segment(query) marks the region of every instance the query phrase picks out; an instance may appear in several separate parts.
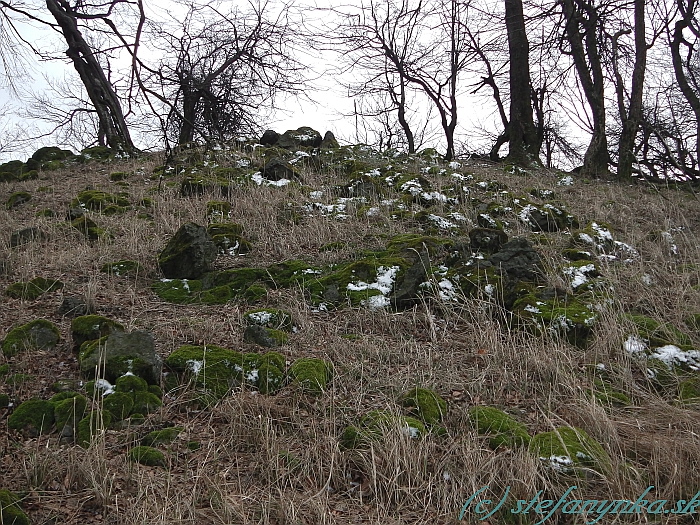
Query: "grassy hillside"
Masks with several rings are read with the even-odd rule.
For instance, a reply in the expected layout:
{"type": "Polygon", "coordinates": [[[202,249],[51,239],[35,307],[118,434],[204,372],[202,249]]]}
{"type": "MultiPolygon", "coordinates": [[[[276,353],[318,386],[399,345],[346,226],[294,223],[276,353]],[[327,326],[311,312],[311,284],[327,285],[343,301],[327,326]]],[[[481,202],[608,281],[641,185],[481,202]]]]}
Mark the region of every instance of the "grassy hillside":
{"type": "MultiPolygon", "coordinates": [[[[466,159],[444,165],[431,150],[411,157],[391,152],[381,155],[361,145],[319,150],[301,147],[286,150],[242,144],[238,148],[211,153],[190,150],[166,167],[158,154],[130,160],[81,158],[36,165],[36,176],[8,177],[1,183],[0,248],[0,356],[0,499],[9,519],[11,491],[32,523],[343,523],[456,523],[471,495],[486,486],[461,516],[466,524],[487,516],[474,507],[476,500],[507,500],[488,523],[536,523],[547,514],[509,512],[518,500],[559,499],[573,484],[579,488],[568,499],[633,501],[653,484],[648,499],[690,500],[700,488],[700,335],[700,201],[687,189],[584,179],[542,169],[523,169],[466,159]],[[57,392],[76,392],[88,400],[80,415],[115,404],[81,370],[72,334],[73,314],[59,309],[66,298],[82,299],[86,310],[119,323],[125,332],[150,331],[166,373],[150,391],[163,402],[118,421],[98,423],[86,440],[62,437],[56,422],[36,432],[11,415],[28,399],[53,400],[36,406],[59,414],[57,392]],[[222,249],[208,278],[164,282],[156,259],[174,233],[187,224],[239,223],[238,246],[222,249]],[[258,366],[215,387],[198,373],[209,364],[190,359],[177,374],[167,359],[184,346],[238,351],[258,366]],[[291,316],[278,347],[266,348],[243,340],[249,311],[280,308],[291,316]],[[502,245],[516,238],[540,256],[531,275],[507,274],[496,264],[502,245]],[[25,334],[13,347],[7,339],[13,329],[39,319],[55,324],[61,340],[41,348],[25,334]],[[278,388],[261,387],[259,357],[274,351],[282,355],[278,388]],[[295,361],[316,357],[328,363],[327,383],[304,380],[295,361]],[[279,181],[268,163],[277,156],[286,170],[279,181]],[[148,445],[164,454],[149,462],[140,446],[148,445]],[[243,285],[221,279],[248,275],[243,285]],[[86,214],[75,223],[76,207],[86,214]],[[96,222],[87,232],[85,217],[96,222]],[[168,436],[151,432],[172,428],[168,436]]],[[[639,512],[599,521],[691,523],[693,516],[639,512]]],[[[584,516],[556,511],[560,523],[584,523],[584,516]]]]}

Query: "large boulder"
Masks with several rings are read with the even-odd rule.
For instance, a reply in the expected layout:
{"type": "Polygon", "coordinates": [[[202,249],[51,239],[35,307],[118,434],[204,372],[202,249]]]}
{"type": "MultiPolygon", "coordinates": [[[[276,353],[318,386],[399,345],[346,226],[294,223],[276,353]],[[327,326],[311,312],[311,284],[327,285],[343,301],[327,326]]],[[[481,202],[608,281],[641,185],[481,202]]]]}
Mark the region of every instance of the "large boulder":
{"type": "Polygon", "coordinates": [[[266,130],[260,139],[259,143],[264,146],[271,146],[275,145],[278,141],[280,137],[279,133],[273,130],[266,130]]]}
{"type": "Polygon", "coordinates": [[[542,272],[540,255],[526,238],[515,238],[501,245],[499,251],[493,254],[488,260],[494,266],[511,277],[519,280],[532,281],[537,281],[541,276],[542,272]]]}
{"type": "Polygon", "coordinates": [[[187,223],[182,226],[170,240],[158,257],[158,264],[165,277],[169,279],[196,279],[210,270],[218,252],[217,247],[205,227],[192,223],[187,223]]]}
{"type": "Polygon", "coordinates": [[[319,132],[309,127],[302,127],[295,130],[288,130],[280,136],[276,144],[278,146],[287,149],[292,149],[300,147],[320,147],[323,139],[319,132]]]}
{"type": "Polygon", "coordinates": [[[321,145],[320,144],[321,149],[329,149],[338,148],[339,144],[336,139],[334,135],[331,131],[327,131],[322,140],[321,145]]]}
{"type": "Polygon", "coordinates": [[[261,171],[262,176],[266,179],[274,181],[278,181],[283,179],[290,180],[301,180],[301,177],[291,165],[278,157],[274,157],[267,162],[263,167],[261,171]]]}
{"type": "Polygon", "coordinates": [[[94,376],[96,369],[104,372],[104,379],[112,383],[125,374],[130,373],[142,378],[151,384],[159,384],[162,367],[162,360],[155,350],[153,334],[147,331],[136,331],[128,333],[118,331],[114,331],[107,336],[91,342],[87,342],[81,346],[79,357],[81,372],[88,377],[94,376]]]}

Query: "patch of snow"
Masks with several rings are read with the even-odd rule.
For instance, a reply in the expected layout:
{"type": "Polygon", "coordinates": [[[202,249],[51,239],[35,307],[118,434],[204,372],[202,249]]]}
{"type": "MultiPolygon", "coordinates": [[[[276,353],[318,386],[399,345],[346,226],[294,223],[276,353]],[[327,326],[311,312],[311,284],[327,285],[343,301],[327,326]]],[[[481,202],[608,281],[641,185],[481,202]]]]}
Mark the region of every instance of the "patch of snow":
{"type": "Polygon", "coordinates": [[[683,351],[678,347],[674,345],[666,345],[661,347],[656,348],[651,352],[650,356],[663,362],[670,368],[675,365],[685,364],[693,370],[700,370],[700,351],[694,350],[683,351]]]}
{"type": "Polygon", "coordinates": [[[258,370],[255,369],[250,371],[246,374],[245,378],[248,382],[255,383],[258,379],[259,373],[258,375],[258,370]]]}
{"type": "Polygon", "coordinates": [[[574,180],[572,176],[568,175],[560,179],[557,183],[558,186],[571,186],[574,184],[574,180]]]}
{"type": "Polygon", "coordinates": [[[97,390],[101,391],[103,397],[113,393],[115,391],[113,385],[106,380],[101,378],[96,380],[95,379],[94,388],[97,390]]]}
{"type": "Polygon", "coordinates": [[[569,457],[564,455],[560,456],[552,455],[548,457],[540,457],[539,459],[544,462],[548,464],[548,466],[554,470],[559,471],[568,471],[573,464],[573,460],[569,457]]]}
{"type": "Polygon", "coordinates": [[[484,287],[484,292],[488,295],[492,297],[495,292],[495,286],[492,284],[488,284],[484,287]]]}
{"type": "Polygon", "coordinates": [[[529,305],[529,304],[524,307],[524,309],[525,311],[537,314],[537,313],[541,313],[541,310],[535,306],[533,305],[529,305]]]}
{"type": "Polygon", "coordinates": [[[652,285],[653,284],[653,280],[651,276],[650,275],[645,273],[645,274],[642,275],[641,279],[642,283],[648,286],[652,285]]]}
{"type": "Polygon", "coordinates": [[[309,193],[309,197],[313,199],[318,199],[322,197],[323,195],[323,191],[313,191],[309,193]]]}
{"type": "Polygon", "coordinates": [[[193,360],[191,359],[186,362],[186,365],[195,376],[197,376],[201,370],[203,366],[203,361],[193,360]]]}
{"type": "Polygon", "coordinates": [[[457,228],[456,224],[444,218],[434,214],[430,214],[426,217],[436,225],[439,229],[446,230],[457,228]]]}
{"type": "Polygon", "coordinates": [[[269,312],[265,311],[261,311],[259,312],[255,312],[247,314],[247,316],[250,320],[256,324],[263,325],[267,324],[272,318],[273,314],[269,312]]]}
{"type": "Polygon", "coordinates": [[[455,161],[450,161],[452,162],[448,163],[448,167],[452,169],[457,169],[461,167],[461,165],[459,162],[455,161]]]}
{"type": "Polygon", "coordinates": [[[631,354],[637,354],[643,352],[647,349],[646,343],[639,337],[634,335],[630,335],[624,344],[624,347],[627,352],[631,354]]]}

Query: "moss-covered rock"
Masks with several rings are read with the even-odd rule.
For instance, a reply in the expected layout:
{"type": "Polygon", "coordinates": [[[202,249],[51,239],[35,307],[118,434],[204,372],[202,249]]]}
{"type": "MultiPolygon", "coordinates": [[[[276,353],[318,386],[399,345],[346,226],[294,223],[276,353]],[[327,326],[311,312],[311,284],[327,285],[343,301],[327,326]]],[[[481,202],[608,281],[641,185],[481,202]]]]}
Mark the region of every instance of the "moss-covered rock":
{"type": "Polygon", "coordinates": [[[195,302],[199,300],[202,289],[202,281],[190,279],[162,279],[151,284],[153,291],[162,299],[167,302],[178,304],[187,304],[195,302]]]}
{"type": "Polygon", "coordinates": [[[115,392],[103,397],[102,409],[110,413],[113,421],[120,421],[128,417],[134,409],[134,396],[132,393],[120,392],[115,392]]]}
{"type": "Polygon", "coordinates": [[[2,347],[3,352],[6,357],[11,357],[15,355],[19,352],[33,348],[42,349],[53,349],[60,340],[60,333],[57,327],[52,323],[43,319],[38,319],[12,329],[7,335],[3,342],[2,347]]]}
{"type": "Polygon", "coordinates": [[[206,205],[206,211],[207,219],[211,222],[223,222],[226,217],[227,219],[230,215],[231,209],[231,204],[226,201],[209,201],[206,205]]]}
{"type": "Polygon", "coordinates": [[[586,249],[592,249],[596,251],[606,253],[610,252],[614,249],[615,245],[611,227],[606,223],[598,221],[590,221],[584,229],[572,232],[571,241],[571,246],[575,248],[580,247],[586,249]]]}
{"type": "Polygon", "coordinates": [[[115,385],[115,391],[118,392],[126,393],[149,392],[149,385],[146,380],[133,374],[125,374],[117,379],[115,385]]]}
{"type": "Polygon", "coordinates": [[[650,317],[640,314],[626,314],[624,318],[633,323],[637,330],[640,337],[646,340],[651,348],[662,347],[668,345],[673,345],[678,347],[682,350],[689,350],[693,348],[692,338],[671,324],[658,321],[650,317]]]}
{"type": "Polygon", "coordinates": [[[169,427],[161,430],[153,431],[148,434],[141,439],[141,444],[145,446],[152,446],[171,443],[175,440],[184,429],[183,427],[169,427]]]}
{"type": "Polygon", "coordinates": [[[130,176],[130,174],[126,172],[111,172],[109,176],[109,180],[113,182],[117,182],[127,180],[130,176]]]}
{"type": "Polygon", "coordinates": [[[400,395],[398,401],[401,405],[409,409],[411,413],[422,420],[429,425],[434,425],[439,423],[443,418],[447,411],[447,404],[444,399],[432,390],[420,387],[416,387],[400,395]]]}
{"type": "Polygon", "coordinates": [[[165,359],[165,364],[185,381],[191,380],[197,388],[202,390],[217,399],[224,397],[232,387],[239,385],[243,382],[243,353],[212,345],[201,346],[183,345],[173,352],[165,359]]]}
{"type": "Polygon", "coordinates": [[[74,345],[74,351],[78,351],[84,342],[96,340],[106,336],[116,331],[124,331],[124,326],[120,323],[105,317],[97,315],[86,315],[74,318],[71,324],[71,334],[74,345]]]}
{"type": "Polygon", "coordinates": [[[78,193],[77,197],[71,201],[71,207],[75,208],[79,207],[93,211],[100,212],[106,215],[116,214],[125,212],[130,206],[130,202],[128,198],[120,195],[115,195],[107,192],[96,190],[85,190],[78,193]]]}
{"type": "Polygon", "coordinates": [[[244,342],[254,344],[268,348],[275,348],[283,345],[287,343],[289,338],[288,334],[283,331],[254,324],[255,325],[248,325],[244,331],[243,338],[244,342]]]}
{"type": "Polygon", "coordinates": [[[294,361],[288,370],[288,374],[291,380],[300,385],[305,391],[318,396],[326,390],[333,377],[334,371],[333,365],[328,361],[316,358],[301,358],[294,361]]]}
{"type": "Polygon", "coordinates": [[[30,521],[28,517],[21,508],[20,503],[21,499],[18,495],[5,489],[0,489],[0,522],[4,525],[29,525],[30,521]]]}
{"type": "Polygon", "coordinates": [[[229,255],[236,255],[249,253],[252,248],[252,243],[243,236],[243,228],[240,224],[220,222],[211,224],[207,227],[207,231],[216,245],[220,254],[229,255]]]}
{"type": "Polygon", "coordinates": [[[77,442],[81,447],[86,448],[90,445],[93,437],[111,425],[112,417],[110,412],[101,410],[94,410],[87,415],[78,423],[77,442]]]}
{"type": "Polygon", "coordinates": [[[167,467],[167,462],[163,452],[149,446],[136,446],[131,449],[128,454],[128,458],[131,460],[147,466],[154,466],[167,467]]]}
{"type": "Polygon", "coordinates": [[[387,433],[397,429],[412,439],[418,439],[427,434],[426,426],[419,420],[409,416],[398,416],[383,410],[373,410],[361,418],[359,425],[349,425],[343,432],[339,440],[340,447],[346,450],[360,448],[366,448],[373,443],[381,442],[387,433]]]}
{"type": "Polygon", "coordinates": [[[87,408],[87,399],[83,396],[74,392],[64,392],[53,397],[51,401],[54,403],[54,414],[57,432],[63,437],[69,438],[73,438],[77,431],[77,424],[85,416],[87,408]],[[61,399],[57,399],[62,395],[68,394],[71,396],[61,399]]]}
{"type": "Polygon", "coordinates": [[[575,471],[576,467],[587,467],[603,473],[609,470],[611,466],[611,459],[601,445],[580,428],[566,427],[561,427],[553,431],[535,435],[530,442],[529,450],[554,470],[566,472],[575,471]]]}
{"type": "Polygon", "coordinates": [[[92,160],[110,160],[114,158],[117,153],[116,151],[108,147],[104,146],[94,146],[86,148],[81,151],[81,156],[83,161],[92,160]]]}
{"type": "Polygon", "coordinates": [[[12,193],[6,202],[6,209],[12,209],[18,207],[30,201],[32,197],[27,191],[22,191],[12,193]]]}
{"type": "Polygon", "coordinates": [[[1,395],[0,393],[0,408],[4,409],[8,407],[10,403],[10,396],[7,394],[2,393],[1,395]]]}
{"type": "Polygon", "coordinates": [[[106,231],[98,225],[95,221],[84,215],[71,220],[71,226],[80,232],[89,240],[97,240],[105,236],[106,231]]]}
{"type": "Polygon", "coordinates": [[[571,344],[580,348],[585,348],[593,332],[593,328],[598,318],[594,305],[576,296],[572,296],[558,290],[540,290],[536,292],[529,293],[515,301],[512,310],[519,322],[528,330],[537,335],[541,335],[545,333],[558,334],[563,337],[571,344]]]}
{"type": "Polygon", "coordinates": [[[122,260],[111,263],[105,263],[100,270],[101,272],[116,276],[134,276],[143,275],[144,271],[143,267],[139,262],[131,260],[122,260]]]}
{"type": "Polygon", "coordinates": [[[54,411],[54,404],[49,401],[40,399],[30,399],[20,404],[8,418],[8,428],[22,432],[22,434],[28,437],[35,437],[41,434],[46,434],[50,433],[55,420],[54,411]]]}
{"type": "Polygon", "coordinates": [[[16,282],[7,287],[5,292],[7,296],[18,299],[32,300],[36,300],[42,295],[63,288],[64,284],[59,280],[52,280],[41,277],[37,277],[25,282],[16,282]]]}
{"type": "Polygon", "coordinates": [[[480,435],[489,435],[489,447],[494,450],[502,447],[512,447],[528,445],[531,439],[524,424],[520,423],[507,413],[493,407],[481,406],[474,406],[468,411],[469,418],[473,425],[480,435]]]}

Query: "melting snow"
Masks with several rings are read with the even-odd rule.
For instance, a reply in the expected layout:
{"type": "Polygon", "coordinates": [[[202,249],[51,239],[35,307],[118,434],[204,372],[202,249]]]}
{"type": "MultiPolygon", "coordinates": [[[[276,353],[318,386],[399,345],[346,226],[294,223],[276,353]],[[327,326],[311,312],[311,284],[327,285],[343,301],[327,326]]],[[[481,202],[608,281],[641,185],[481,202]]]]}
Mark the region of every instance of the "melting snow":
{"type": "Polygon", "coordinates": [[[624,344],[624,348],[628,353],[635,354],[646,351],[647,347],[646,343],[640,338],[634,335],[630,335],[624,344]]]}

